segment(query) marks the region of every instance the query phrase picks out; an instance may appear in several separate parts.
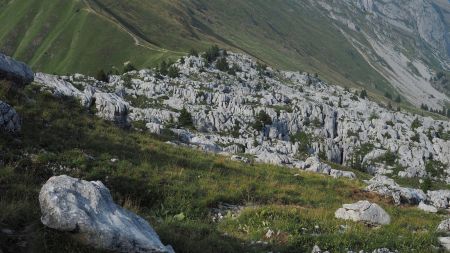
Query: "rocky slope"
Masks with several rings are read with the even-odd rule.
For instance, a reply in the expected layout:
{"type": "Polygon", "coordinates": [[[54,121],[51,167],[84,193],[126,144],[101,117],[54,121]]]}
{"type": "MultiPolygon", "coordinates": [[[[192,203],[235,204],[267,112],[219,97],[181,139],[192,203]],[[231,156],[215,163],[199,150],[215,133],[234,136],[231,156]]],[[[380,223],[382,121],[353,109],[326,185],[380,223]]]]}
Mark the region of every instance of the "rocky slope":
{"type": "Polygon", "coordinates": [[[358,1],[317,1],[317,3],[330,18],[340,27],[341,31],[370,64],[405,96],[409,101],[418,106],[425,104],[433,108],[441,108],[449,98],[432,87],[430,80],[434,75],[436,69],[448,69],[450,61],[450,39],[448,19],[448,8],[450,4],[444,1],[419,0],[411,1],[401,1],[362,0],[358,1]]]}
{"type": "Polygon", "coordinates": [[[0,0],[0,21],[5,24],[0,30],[0,51],[24,61],[37,70],[52,73],[95,73],[98,69],[112,70],[123,69],[123,63],[131,60],[138,67],[154,66],[162,59],[177,58],[194,48],[200,51],[215,43],[235,51],[244,52],[267,63],[284,69],[301,70],[320,73],[326,80],[350,86],[363,86],[379,96],[385,95],[392,99],[399,95],[402,99],[419,107],[424,103],[430,108],[441,110],[443,106],[448,106],[449,98],[442,89],[433,87],[430,80],[437,72],[449,70],[449,2],[444,0],[416,0],[412,1],[374,0],[342,1],[293,1],[281,0],[275,5],[270,1],[251,0],[247,1],[200,0],[192,1],[131,1],[118,3],[110,0],[63,1],[55,5],[52,1],[0,0]]]}
{"type": "Polygon", "coordinates": [[[177,143],[197,147],[211,152],[239,155],[234,158],[240,160],[244,156],[258,161],[305,169],[310,169],[332,175],[337,174],[311,160],[303,160],[309,156],[318,156],[329,161],[377,174],[388,174],[404,177],[432,178],[450,182],[450,157],[449,122],[416,115],[403,111],[395,111],[358,96],[359,91],[346,91],[341,87],[329,84],[307,73],[278,71],[262,66],[246,55],[229,53],[208,65],[203,58],[192,56],[183,58],[173,65],[179,70],[179,76],[173,78],[159,74],[154,70],[133,71],[120,76],[110,76],[106,83],[79,74],[61,77],[40,73],[36,74],[35,81],[56,95],[76,97],[87,107],[95,107],[98,115],[106,119],[115,121],[125,126],[131,122],[144,123],[148,131],[158,134],[172,133],[177,136],[177,143]],[[192,118],[192,126],[178,122],[185,109],[192,118]],[[230,70],[224,72],[216,69],[217,61],[225,59],[230,70]]]}

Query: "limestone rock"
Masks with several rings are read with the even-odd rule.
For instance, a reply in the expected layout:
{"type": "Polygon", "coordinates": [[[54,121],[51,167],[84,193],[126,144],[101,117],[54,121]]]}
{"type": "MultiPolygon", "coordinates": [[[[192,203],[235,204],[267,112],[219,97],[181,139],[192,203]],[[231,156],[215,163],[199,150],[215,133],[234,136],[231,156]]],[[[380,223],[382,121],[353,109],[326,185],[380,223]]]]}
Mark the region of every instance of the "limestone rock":
{"type": "Polygon", "coordinates": [[[438,190],[436,191],[429,191],[427,192],[428,200],[432,205],[436,207],[441,209],[445,209],[449,207],[450,194],[450,190],[438,190]]]}
{"type": "Polygon", "coordinates": [[[20,132],[21,128],[21,121],[20,117],[15,110],[15,109],[6,103],[2,101],[0,101],[0,130],[12,133],[15,133],[20,132]]]}
{"type": "Polygon", "coordinates": [[[340,219],[356,221],[360,221],[372,225],[385,225],[390,224],[390,216],[378,205],[374,203],[370,203],[369,201],[360,201],[353,204],[344,204],[342,208],[338,209],[335,213],[335,217],[340,219]]]}
{"type": "Polygon", "coordinates": [[[11,80],[17,83],[23,84],[27,84],[31,83],[34,79],[34,74],[30,68],[26,64],[17,61],[5,55],[0,53],[0,79],[4,78],[5,79],[11,80]]]}
{"type": "Polygon", "coordinates": [[[355,179],[356,175],[352,172],[348,171],[344,171],[332,169],[330,165],[321,162],[318,157],[309,157],[302,165],[302,167],[305,171],[324,174],[329,175],[335,178],[345,177],[346,178],[355,179]]]}
{"type": "Polygon", "coordinates": [[[366,189],[369,191],[377,193],[384,196],[391,196],[394,200],[397,205],[404,203],[411,204],[417,204],[426,200],[427,200],[427,195],[420,189],[408,188],[399,186],[394,180],[382,175],[378,175],[367,181],[368,185],[366,189]]]}
{"type": "Polygon", "coordinates": [[[425,204],[424,202],[420,202],[418,206],[418,208],[426,212],[431,213],[437,213],[438,211],[439,210],[435,207],[430,205],[425,204]]]}
{"type": "Polygon", "coordinates": [[[148,223],[144,219],[133,213],[115,204],[108,189],[100,181],[90,182],[73,178],[66,176],[56,176],[49,179],[42,188],[39,195],[39,199],[42,215],[41,220],[43,224],[51,228],[62,231],[71,232],[74,238],[85,244],[96,248],[120,252],[147,253],[156,253],[154,252],[167,253],[174,252],[170,246],[164,246],[156,233],[148,223]]]}
{"type": "Polygon", "coordinates": [[[448,251],[450,251],[450,237],[440,237],[438,238],[439,242],[444,249],[448,251]]]}
{"type": "Polygon", "coordinates": [[[438,225],[437,231],[442,232],[448,232],[446,233],[450,232],[450,219],[447,219],[443,221],[438,225]]]}

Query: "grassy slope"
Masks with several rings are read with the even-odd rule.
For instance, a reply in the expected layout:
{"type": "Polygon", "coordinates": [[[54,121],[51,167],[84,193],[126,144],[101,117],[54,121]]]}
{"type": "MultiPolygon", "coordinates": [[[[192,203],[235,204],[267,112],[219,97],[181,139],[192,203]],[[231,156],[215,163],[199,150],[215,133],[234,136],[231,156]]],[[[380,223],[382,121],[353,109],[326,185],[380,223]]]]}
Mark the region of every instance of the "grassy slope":
{"type": "Polygon", "coordinates": [[[89,11],[81,1],[76,0],[60,1],[56,2],[48,0],[28,0],[26,1],[11,1],[0,13],[0,19],[3,24],[0,28],[0,47],[5,53],[27,62],[37,70],[53,73],[81,72],[94,73],[100,68],[109,69],[113,66],[121,69],[124,62],[131,60],[139,66],[149,66],[171,55],[179,55],[169,52],[153,50],[135,45],[134,40],[117,26],[105,19],[89,11]]]}
{"type": "Polygon", "coordinates": [[[187,52],[190,48],[205,49],[207,44],[218,43],[231,49],[244,51],[274,66],[289,69],[317,72],[328,79],[349,86],[360,85],[384,89],[388,86],[384,79],[370,67],[337,30],[317,11],[304,2],[283,0],[273,1],[266,0],[232,1],[218,0],[213,1],[197,0],[184,1],[154,0],[144,1],[140,0],[124,1],[102,0],[72,0],[55,2],[48,0],[7,0],[11,2],[0,14],[0,22],[6,25],[0,27],[0,49],[5,52],[29,63],[36,69],[41,71],[62,73],[74,71],[92,73],[101,68],[109,69],[112,65],[119,66],[127,60],[132,60],[138,67],[148,67],[162,58],[180,54],[175,52],[187,52]],[[133,39],[116,25],[100,16],[87,11],[86,1],[100,15],[111,17],[125,28],[139,37],[142,41],[155,46],[157,50],[152,50],[134,45],[133,39]],[[174,52],[161,51],[157,49],[168,49],[174,52]]]}
{"type": "Polygon", "coordinates": [[[319,175],[305,173],[280,167],[260,164],[247,165],[231,161],[223,157],[166,144],[160,139],[138,131],[122,130],[93,116],[74,101],[66,98],[56,99],[32,86],[27,87],[24,94],[5,92],[7,85],[2,84],[1,98],[14,105],[24,118],[23,134],[17,140],[3,134],[0,139],[0,153],[4,163],[0,169],[0,228],[9,228],[17,232],[10,236],[0,236],[0,248],[5,252],[21,252],[18,242],[26,241],[30,252],[94,252],[70,240],[69,235],[44,228],[39,221],[38,192],[43,183],[53,174],[66,174],[89,180],[101,180],[109,187],[116,202],[138,213],[151,222],[164,241],[173,245],[178,252],[309,252],[316,243],[334,252],[342,252],[349,248],[370,250],[384,245],[408,253],[414,248],[418,252],[429,252],[432,244],[436,245],[437,236],[433,231],[443,216],[424,213],[413,207],[393,207],[389,201],[361,191],[363,185],[358,181],[339,180],[319,175]],[[381,204],[392,215],[393,224],[377,229],[370,228],[360,224],[334,219],[334,211],[344,203],[349,203],[362,199],[368,199],[381,204]],[[222,222],[214,224],[208,214],[209,209],[221,202],[250,206],[237,218],[227,218],[222,222]],[[269,228],[280,233],[271,239],[263,237],[269,228]],[[268,246],[250,245],[250,241],[267,240],[268,246]],[[186,218],[178,219],[173,216],[184,213],[186,218]],[[348,225],[346,232],[342,232],[340,225],[348,225]],[[111,158],[119,158],[118,163],[111,163],[111,158]],[[65,169],[52,171],[56,167],[65,169]]]}

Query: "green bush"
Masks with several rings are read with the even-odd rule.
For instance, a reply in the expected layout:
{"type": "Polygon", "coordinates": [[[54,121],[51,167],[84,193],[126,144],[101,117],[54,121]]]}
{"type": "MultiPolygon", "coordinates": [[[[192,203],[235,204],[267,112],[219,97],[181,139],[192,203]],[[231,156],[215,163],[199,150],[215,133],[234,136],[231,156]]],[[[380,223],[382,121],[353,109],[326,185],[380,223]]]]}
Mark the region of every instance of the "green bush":
{"type": "Polygon", "coordinates": [[[253,124],[253,128],[257,130],[263,130],[266,125],[270,125],[272,124],[272,120],[271,118],[265,111],[261,110],[256,116],[255,121],[253,124]]]}
{"type": "Polygon", "coordinates": [[[219,70],[223,72],[225,72],[229,71],[229,66],[227,61],[225,57],[222,57],[218,59],[216,63],[216,68],[219,70]]]}
{"type": "Polygon", "coordinates": [[[365,99],[368,97],[367,91],[364,89],[360,92],[360,98],[365,99]]]}
{"type": "Polygon", "coordinates": [[[442,162],[434,160],[428,160],[425,165],[426,172],[432,177],[442,178],[444,176],[446,167],[442,162]]]}
{"type": "Polygon", "coordinates": [[[168,69],[169,67],[166,61],[163,60],[160,64],[158,70],[159,74],[165,76],[167,76],[168,72],[168,69]]]}
{"type": "Polygon", "coordinates": [[[173,65],[168,68],[168,72],[167,75],[171,78],[175,78],[179,77],[180,73],[179,75],[179,69],[175,66],[173,65]]]}
{"type": "Polygon", "coordinates": [[[102,68],[101,70],[99,70],[96,74],[96,79],[103,82],[108,82],[109,80],[108,81],[108,76],[104,71],[102,68]]]}
{"type": "Polygon", "coordinates": [[[180,127],[184,127],[189,128],[193,127],[193,122],[191,113],[189,113],[183,106],[183,108],[180,112],[179,118],[178,119],[178,123],[180,127]]]}
{"type": "Polygon", "coordinates": [[[203,56],[204,59],[209,63],[211,63],[217,59],[220,55],[220,50],[218,46],[217,45],[213,45],[213,46],[207,49],[203,56]]]}
{"type": "Polygon", "coordinates": [[[123,73],[128,73],[128,72],[136,70],[135,66],[131,63],[129,62],[124,65],[123,73]]]}
{"type": "Polygon", "coordinates": [[[418,118],[415,118],[411,125],[411,129],[414,130],[422,126],[422,124],[418,118]]]}
{"type": "Polygon", "coordinates": [[[312,140],[312,139],[311,135],[305,132],[299,132],[290,136],[290,141],[299,144],[299,152],[302,154],[309,154],[311,146],[312,140]]]}

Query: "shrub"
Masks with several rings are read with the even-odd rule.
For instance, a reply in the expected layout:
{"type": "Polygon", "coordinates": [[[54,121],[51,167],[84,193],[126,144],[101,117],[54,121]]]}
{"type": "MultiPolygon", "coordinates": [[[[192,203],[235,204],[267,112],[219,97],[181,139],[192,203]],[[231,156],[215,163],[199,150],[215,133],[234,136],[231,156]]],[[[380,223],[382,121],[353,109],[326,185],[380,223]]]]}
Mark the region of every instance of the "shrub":
{"type": "Polygon", "coordinates": [[[130,62],[127,62],[124,66],[123,73],[125,73],[136,70],[135,66],[130,62]]]}
{"type": "Polygon", "coordinates": [[[198,53],[195,49],[191,49],[189,52],[189,56],[193,56],[198,57],[198,53]]]}
{"type": "Polygon", "coordinates": [[[415,118],[411,125],[411,129],[414,130],[422,126],[422,125],[418,118],[415,118]]]}
{"type": "Polygon", "coordinates": [[[220,57],[216,63],[216,68],[221,71],[223,72],[227,72],[229,70],[229,66],[227,61],[225,57],[221,57],[221,59],[220,57]]]}
{"type": "Polygon", "coordinates": [[[179,119],[178,117],[178,122],[179,126],[184,127],[193,127],[192,115],[187,111],[185,107],[183,107],[183,108],[180,112],[179,119]]]}
{"type": "Polygon", "coordinates": [[[174,78],[179,77],[179,70],[175,65],[174,67],[173,65],[169,67],[167,73],[168,71],[167,75],[171,78],[174,78]]]}
{"type": "Polygon", "coordinates": [[[314,118],[311,123],[312,123],[312,125],[317,128],[318,128],[322,127],[322,123],[319,118],[314,118]]]}
{"type": "Polygon", "coordinates": [[[108,76],[104,71],[102,68],[101,70],[99,70],[96,74],[96,79],[103,82],[108,82],[109,80],[108,81],[108,76]]]}
{"type": "Polygon", "coordinates": [[[261,110],[256,116],[255,123],[254,121],[253,127],[254,129],[259,130],[263,130],[264,126],[273,124],[272,123],[272,119],[271,118],[265,111],[261,110]]]}
{"type": "Polygon", "coordinates": [[[290,136],[290,141],[299,144],[299,152],[303,154],[308,154],[310,149],[312,137],[305,132],[299,132],[290,136]]]}
{"type": "Polygon", "coordinates": [[[425,167],[426,171],[431,177],[435,177],[440,178],[444,175],[446,166],[442,163],[443,162],[432,160],[430,160],[426,162],[425,167]]]}
{"type": "Polygon", "coordinates": [[[360,98],[365,99],[366,99],[368,95],[366,90],[364,88],[360,93],[360,98]]]}
{"type": "Polygon", "coordinates": [[[204,59],[209,63],[210,63],[217,59],[220,55],[220,50],[218,46],[217,45],[213,45],[213,46],[206,50],[206,51],[203,56],[204,59]]]}
{"type": "Polygon", "coordinates": [[[166,76],[168,73],[168,66],[167,62],[163,60],[160,64],[159,69],[158,68],[159,74],[160,74],[164,76],[166,76]]]}
{"type": "Polygon", "coordinates": [[[419,143],[420,141],[420,135],[417,133],[416,133],[409,139],[412,141],[419,143]]]}
{"type": "Polygon", "coordinates": [[[392,100],[392,96],[389,92],[385,92],[384,96],[389,99],[392,100]]]}
{"type": "Polygon", "coordinates": [[[358,170],[363,171],[364,171],[365,167],[364,169],[363,159],[368,153],[372,151],[374,147],[373,144],[367,143],[366,143],[357,148],[354,153],[351,160],[351,167],[358,170]]]}
{"type": "Polygon", "coordinates": [[[236,75],[236,73],[241,71],[241,68],[237,65],[235,64],[234,63],[230,69],[229,67],[228,74],[232,75],[236,75]]]}
{"type": "Polygon", "coordinates": [[[262,63],[258,62],[256,68],[259,74],[261,75],[265,74],[266,68],[267,70],[267,65],[262,63]]]}
{"type": "Polygon", "coordinates": [[[379,119],[379,118],[378,114],[374,111],[373,111],[370,116],[369,119],[371,121],[375,119],[379,119]]]}

